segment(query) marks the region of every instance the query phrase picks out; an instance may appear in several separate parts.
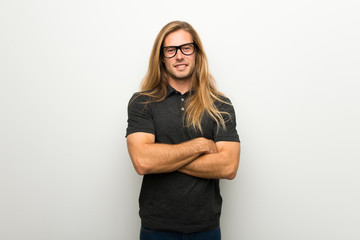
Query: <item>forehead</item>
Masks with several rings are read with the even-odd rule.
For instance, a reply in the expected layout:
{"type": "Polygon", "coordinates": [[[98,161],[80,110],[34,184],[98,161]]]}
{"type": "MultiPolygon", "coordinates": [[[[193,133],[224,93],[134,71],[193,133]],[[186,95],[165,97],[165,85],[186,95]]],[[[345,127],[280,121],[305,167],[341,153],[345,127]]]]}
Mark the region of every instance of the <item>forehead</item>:
{"type": "Polygon", "coordinates": [[[178,46],[187,43],[189,43],[194,42],[190,33],[184,30],[181,29],[171,33],[165,38],[164,42],[164,46],[178,46]]]}

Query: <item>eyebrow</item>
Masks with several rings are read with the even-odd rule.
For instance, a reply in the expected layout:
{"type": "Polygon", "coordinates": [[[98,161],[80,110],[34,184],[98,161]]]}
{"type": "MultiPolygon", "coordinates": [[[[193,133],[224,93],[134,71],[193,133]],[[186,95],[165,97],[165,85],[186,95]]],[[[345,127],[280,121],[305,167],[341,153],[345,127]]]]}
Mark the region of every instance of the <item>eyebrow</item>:
{"type": "Polygon", "coordinates": [[[190,44],[194,44],[194,42],[191,42],[183,44],[176,46],[163,46],[163,48],[175,47],[179,47],[190,44]]]}

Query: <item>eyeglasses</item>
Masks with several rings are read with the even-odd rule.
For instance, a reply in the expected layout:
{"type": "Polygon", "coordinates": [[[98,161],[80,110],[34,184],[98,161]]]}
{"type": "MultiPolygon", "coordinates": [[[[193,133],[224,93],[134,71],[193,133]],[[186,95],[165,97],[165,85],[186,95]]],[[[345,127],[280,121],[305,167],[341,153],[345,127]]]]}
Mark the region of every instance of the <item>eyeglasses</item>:
{"type": "Polygon", "coordinates": [[[178,46],[171,46],[163,47],[162,50],[163,56],[166,58],[170,58],[174,57],[177,53],[178,49],[185,55],[192,55],[195,51],[195,43],[188,43],[178,46]]]}

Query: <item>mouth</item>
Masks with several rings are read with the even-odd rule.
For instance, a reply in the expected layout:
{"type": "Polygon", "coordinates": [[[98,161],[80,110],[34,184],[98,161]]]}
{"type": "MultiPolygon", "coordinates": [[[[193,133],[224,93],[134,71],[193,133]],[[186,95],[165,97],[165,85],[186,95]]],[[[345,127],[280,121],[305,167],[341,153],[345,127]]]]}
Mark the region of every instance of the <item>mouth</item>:
{"type": "Polygon", "coordinates": [[[178,70],[180,70],[180,71],[185,69],[188,65],[184,63],[180,63],[182,64],[177,64],[173,66],[178,70]]]}

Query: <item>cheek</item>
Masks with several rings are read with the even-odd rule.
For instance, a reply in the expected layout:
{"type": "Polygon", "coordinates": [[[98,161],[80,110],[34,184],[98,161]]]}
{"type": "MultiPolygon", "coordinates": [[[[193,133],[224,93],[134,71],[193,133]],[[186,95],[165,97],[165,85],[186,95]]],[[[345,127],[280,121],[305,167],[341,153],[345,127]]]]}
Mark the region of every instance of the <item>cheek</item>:
{"type": "Polygon", "coordinates": [[[170,69],[171,67],[171,62],[168,60],[164,61],[164,62],[166,69],[170,69]]]}
{"type": "Polygon", "coordinates": [[[196,57],[197,56],[193,55],[189,58],[189,62],[190,60],[192,64],[195,65],[196,61],[196,57]]]}
{"type": "Polygon", "coordinates": [[[193,66],[194,68],[196,64],[196,58],[194,56],[191,60],[191,62],[193,66]]]}
{"type": "Polygon", "coordinates": [[[164,62],[165,67],[168,71],[169,67],[169,64],[166,62],[164,62]]]}

